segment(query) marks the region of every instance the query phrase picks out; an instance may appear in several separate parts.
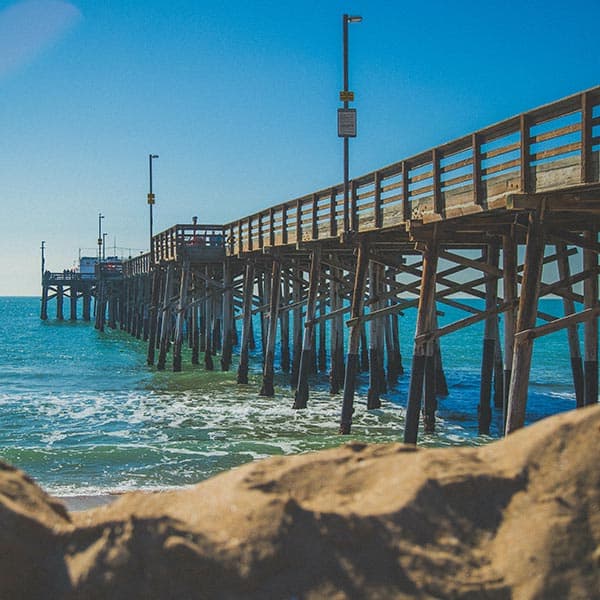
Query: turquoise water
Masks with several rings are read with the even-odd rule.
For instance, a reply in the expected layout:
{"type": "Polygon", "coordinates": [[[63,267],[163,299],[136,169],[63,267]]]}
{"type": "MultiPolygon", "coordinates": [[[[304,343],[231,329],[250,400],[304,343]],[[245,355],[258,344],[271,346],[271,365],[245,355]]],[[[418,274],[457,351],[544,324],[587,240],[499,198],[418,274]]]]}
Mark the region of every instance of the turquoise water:
{"type": "MultiPolygon", "coordinates": [[[[251,384],[242,387],[235,383],[235,366],[229,373],[192,368],[185,359],[183,373],[157,372],[145,365],[146,345],[121,331],[97,332],[91,324],[39,320],[39,298],[0,298],[0,458],[28,472],[46,489],[56,495],[84,495],[140,489],[161,489],[188,485],[252,460],[272,455],[296,453],[336,446],[349,440],[337,434],[342,396],[329,396],[326,375],[314,382],[307,411],[292,411],[293,395],[283,375],[277,377],[275,398],[259,398],[260,368],[258,353],[254,358],[251,384]]],[[[500,435],[501,415],[494,413],[491,436],[477,436],[477,413],[482,327],[474,327],[442,339],[442,353],[451,396],[441,399],[437,434],[421,438],[422,445],[484,444],[500,435]]],[[[529,422],[575,407],[564,331],[537,341],[527,417],[529,422]]],[[[367,377],[364,373],[356,402],[352,439],[376,442],[401,441],[409,377],[406,373],[395,388],[386,395],[381,410],[365,411],[367,377]]],[[[401,318],[402,349],[405,369],[409,369],[415,316],[409,312],[401,318]]],[[[561,301],[545,299],[544,310],[560,316],[561,301]]],[[[455,320],[460,314],[446,308],[440,324],[455,320]]]]}

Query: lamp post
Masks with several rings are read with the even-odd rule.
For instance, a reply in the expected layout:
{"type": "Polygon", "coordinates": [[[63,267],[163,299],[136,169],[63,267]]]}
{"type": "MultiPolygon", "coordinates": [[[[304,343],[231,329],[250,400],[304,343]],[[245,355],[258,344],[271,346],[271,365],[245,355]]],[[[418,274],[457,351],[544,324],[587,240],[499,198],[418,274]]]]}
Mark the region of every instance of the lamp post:
{"type": "Polygon", "coordinates": [[[354,100],[354,94],[348,90],[348,23],[358,23],[362,21],[362,16],[344,14],[342,19],[343,25],[343,91],[340,95],[340,98],[343,102],[343,109],[338,110],[338,136],[343,137],[344,141],[344,204],[343,208],[344,230],[345,233],[351,230],[349,199],[349,137],[356,137],[356,114],[355,110],[349,108],[349,101],[354,100]]]}
{"type": "Polygon", "coordinates": [[[102,219],[105,217],[99,211],[98,218],[98,238],[97,242],[98,246],[98,263],[100,263],[102,258],[102,246],[103,242],[102,229],[102,219]]]}
{"type": "Polygon", "coordinates": [[[149,154],[149,192],[147,198],[148,203],[149,207],[149,217],[150,247],[149,245],[150,253],[150,264],[153,264],[154,261],[152,245],[153,233],[153,206],[155,202],[155,197],[153,191],[153,159],[159,158],[159,155],[149,154]]]}

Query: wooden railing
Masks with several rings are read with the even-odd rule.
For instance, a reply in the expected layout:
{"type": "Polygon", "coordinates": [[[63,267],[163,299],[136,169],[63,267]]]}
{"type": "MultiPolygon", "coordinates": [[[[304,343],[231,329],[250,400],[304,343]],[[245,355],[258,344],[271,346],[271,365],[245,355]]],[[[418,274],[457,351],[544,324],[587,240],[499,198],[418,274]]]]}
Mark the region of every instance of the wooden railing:
{"type": "Polygon", "coordinates": [[[197,249],[204,248],[222,248],[225,243],[224,225],[218,225],[206,224],[188,225],[178,224],[154,236],[152,242],[152,249],[154,262],[158,263],[162,261],[176,261],[182,259],[184,254],[183,250],[193,248],[197,249]]]}
{"type": "Polygon", "coordinates": [[[335,237],[343,233],[344,211],[348,210],[350,230],[361,232],[398,227],[411,220],[432,221],[450,218],[502,206],[508,192],[527,193],[546,191],[599,181],[600,117],[600,86],[525,113],[354,179],[350,182],[349,207],[344,207],[343,188],[341,184],[268,208],[225,225],[228,255],[256,251],[267,247],[335,237]]]}
{"type": "Polygon", "coordinates": [[[150,253],[148,252],[129,259],[123,262],[123,275],[126,277],[132,277],[150,272],[150,253]]]}

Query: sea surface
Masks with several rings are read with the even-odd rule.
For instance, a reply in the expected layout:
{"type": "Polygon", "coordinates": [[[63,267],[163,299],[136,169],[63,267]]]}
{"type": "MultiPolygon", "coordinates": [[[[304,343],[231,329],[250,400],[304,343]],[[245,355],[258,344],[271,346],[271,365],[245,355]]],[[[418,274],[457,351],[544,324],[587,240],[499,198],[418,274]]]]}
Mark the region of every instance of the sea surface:
{"type": "MultiPolygon", "coordinates": [[[[252,356],[251,384],[236,385],[236,362],[230,372],[206,372],[203,367],[193,367],[185,356],[183,373],[159,372],[146,365],[146,344],[120,331],[97,332],[91,323],[39,319],[39,298],[1,297],[0,302],[0,459],[25,470],[49,492],[58,496],[100,495],[137,489],[154,490],[187,486],[242,464],[273,455],[293,454],[337,446],[352,439],[373,442],[402,441],[415,314],[408,311],[400,320],[403,361],[406,373],[384,397],[381,409],[366,411],[367,374],[362,374],[355,404],[353,432],[350,438],[337,434],[342,395],[330,396],[325,372],[312,381],[308,410],[292,410],[293,395],[286,375],[277,375],[275,398],[260,398],[260,348],[252,356]]],[[[500,436],[502,415],[494,410],[491,436],[477,434],[482,324],[442,338],[442,353],[450,395],[440,400],[436,434],[420,437],[421,446],[475,445],[488,443],[500,436]]],[[[565,332],[559,332],[536,341],[527,414],[528,423],[575,407],[565,332]]],[[[542,309],[556,316],[563,315],[560,300],[544,299],[542,309]]],[[[454,309],[445,308],[440,325],[465,315],[454,309]]]]}

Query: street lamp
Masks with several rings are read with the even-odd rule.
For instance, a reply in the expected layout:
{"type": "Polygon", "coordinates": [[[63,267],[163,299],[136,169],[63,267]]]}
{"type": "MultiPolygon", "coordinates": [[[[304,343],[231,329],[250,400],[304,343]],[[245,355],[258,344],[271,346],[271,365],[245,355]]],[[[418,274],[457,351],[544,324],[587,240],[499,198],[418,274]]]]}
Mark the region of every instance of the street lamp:
{"type": "Polygon", "coordinates": [[[343,209],[344,227],[345,233],[351,230],[349,203],[349,137],[356,137],[356,110],[349,108],[349,102],[354,100],[354,93],[348,90],[348,23],[362,23],[362,16],[344,14],[342,19],[343,25],[343,90],[340,94],[340,98],[343,102],[343,109],[338,109],[338,136],[344,138],[344,205],[343,209]]]}
{"type": "Polygon", "coordinates": [[[155,202],[155,197],[153,191],[153,174],[152,170],[153,162],[152,164],[153,159],[159,158],[159,155],[149,154],[149,192],[147,197],[147,201],[149,206],[149,215],[150,219],[149,223],[150,239],[150,263],[153,264],[152,240],[153,238],[153,206],[155,202]]]}
{"type": "Polygon", "coordinates": [[[102,258],[102,246],[103,242],[102,229],[102,220],[105,216],[100,213],[98,215],[98,238],[97,242],[98,246],[98,263],[100,263],[102,258]]]}

